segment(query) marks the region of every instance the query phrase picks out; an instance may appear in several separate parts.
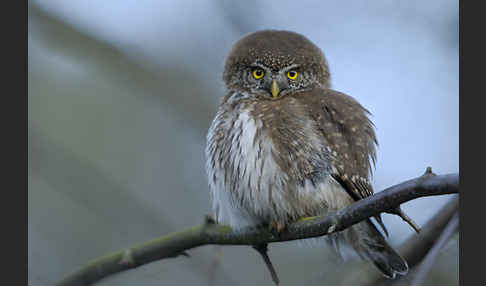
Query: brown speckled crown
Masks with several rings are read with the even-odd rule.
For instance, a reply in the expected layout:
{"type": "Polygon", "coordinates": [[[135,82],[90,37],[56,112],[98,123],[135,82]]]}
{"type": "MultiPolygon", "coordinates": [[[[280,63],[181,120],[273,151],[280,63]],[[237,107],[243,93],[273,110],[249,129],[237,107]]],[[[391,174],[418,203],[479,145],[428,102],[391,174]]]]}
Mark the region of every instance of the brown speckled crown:
{"type": "Polygon", "coordinates": [[[264,30],[247,35],[234,44],[225,63],[225,69],[223,75],[223,79],[227,85],[232,74],[242,67],[247,67],[252,66],[256,63],[262,64],[275,70],[279,70],[293,64],[297,64],[308,70],[313,69],[318,76],[317,81],[324,87],[329,87],[330,76],[327,62],[321,50],[309,40],[305,37],[299,34],[290,31],[264,30]]]}

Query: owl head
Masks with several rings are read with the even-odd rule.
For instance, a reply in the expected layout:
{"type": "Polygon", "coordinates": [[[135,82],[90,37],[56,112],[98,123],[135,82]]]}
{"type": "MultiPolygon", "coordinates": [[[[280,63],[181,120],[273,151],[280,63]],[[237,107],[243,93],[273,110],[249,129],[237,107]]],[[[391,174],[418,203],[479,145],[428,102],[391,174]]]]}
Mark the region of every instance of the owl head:
{"type": "Polygon", "coordinates": [[[330,75],[327,62],[321,50],[304,36],[290,31],[264,30],[247,35],[235,43],[226,60],[223,77],[226,86],[229,91],[245,93],[257,97],[267,99],[277,99],[289,93],[307,89],[314,86],[319,86],[327,88],[330,86],[330,75]]]}

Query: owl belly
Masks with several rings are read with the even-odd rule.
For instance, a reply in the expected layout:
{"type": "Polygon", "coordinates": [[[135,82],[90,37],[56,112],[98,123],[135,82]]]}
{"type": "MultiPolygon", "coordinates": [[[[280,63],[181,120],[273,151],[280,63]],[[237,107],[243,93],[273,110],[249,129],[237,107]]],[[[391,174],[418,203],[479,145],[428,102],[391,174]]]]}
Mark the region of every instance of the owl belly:
{"type": "Polygon", "coordinates": [[[305,144],[311,144],[312,138],[304,138],[306,143],[289,140],[289,149],[284,151],[280,145],[275,144],[274,139],[267,130],[269,122],[264,122],[254,117],[247,112],[241,112],[231,120],[218,121],[218,115],[213,123],[208,135],[207,158],[207,169],[213,204],[213,208],[218,222],[230,225],[234,228],[240,228],[278,222],[285,224],[301,217],[321,214],[331,209],[337,209],[349,204],[351,199],[342,188],[326,171],[325,164],[320,164],[321,168],[307,175],[297,169],[317,164],[298,155],[302,153],[300,148],[306,148],[305,144]]]}

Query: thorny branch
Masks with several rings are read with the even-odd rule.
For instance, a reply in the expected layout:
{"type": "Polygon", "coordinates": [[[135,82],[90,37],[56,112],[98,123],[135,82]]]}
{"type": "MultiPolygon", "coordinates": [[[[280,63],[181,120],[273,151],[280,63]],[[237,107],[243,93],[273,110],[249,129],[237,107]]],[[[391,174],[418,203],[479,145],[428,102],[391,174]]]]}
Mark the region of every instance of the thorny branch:
{"type": "Polygon", "coordinates": [[[250,228],[245,231],[233,232],[229,226],[217,224],[208,217],[203,224],[180,231],[167,234],[148,242],[98,258],[55,284],[59,286],[74,285],[89,285],[109,275],[140,266],[157,260],[184,255],[186,250],[204,245],[257,245],[322,236],[342,230],[370,217],[382,212],[390,212],[401,204],[420,197],[459,193],[459,174],[436,175],[427,172],[423,176],[401,183],[357,202],[337,212],[290,224],[283,232],[277,235],[266,229],[250,228]]]}

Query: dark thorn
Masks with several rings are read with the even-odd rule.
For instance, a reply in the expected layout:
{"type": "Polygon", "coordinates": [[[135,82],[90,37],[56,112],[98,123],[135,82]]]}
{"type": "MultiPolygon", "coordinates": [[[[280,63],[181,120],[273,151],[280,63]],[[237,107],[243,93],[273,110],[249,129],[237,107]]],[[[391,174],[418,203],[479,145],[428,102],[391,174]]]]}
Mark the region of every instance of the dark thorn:
{"type": "Polygon", "coordinates": [[[433,174],[432,167],[428,166],[426,169],[425,173],[422,175],[423,177],[428,176],[436,176],[436,175],[434,172],[433,174]]]}
{"type": "Polygon", "coordinates": [[[420,228],[408,215],[403,212],[400,206],[398,206],[386,212],[389,213],[394,214],[399,216],[406,222],[418,233],[420,232],[420,228]]]}
{"type": "Polygon", "coordinates": [[[272,264],[270,258],[269,260],[267,244],[259,244],[261,245],[256,245],[252,246],[262,257],[271,275],[272,279],[275,284],[275,285],[279,285],[279,279],[277,274],[272,264]]]}

